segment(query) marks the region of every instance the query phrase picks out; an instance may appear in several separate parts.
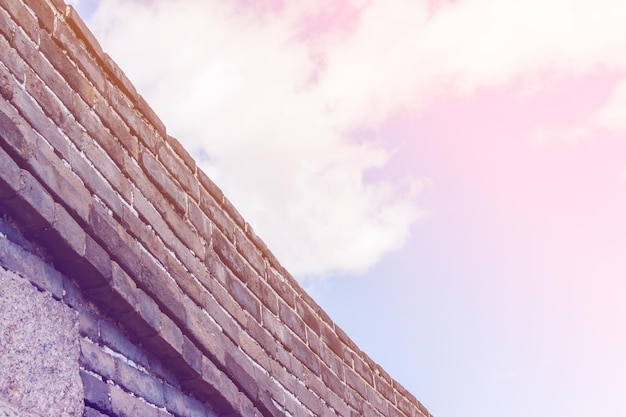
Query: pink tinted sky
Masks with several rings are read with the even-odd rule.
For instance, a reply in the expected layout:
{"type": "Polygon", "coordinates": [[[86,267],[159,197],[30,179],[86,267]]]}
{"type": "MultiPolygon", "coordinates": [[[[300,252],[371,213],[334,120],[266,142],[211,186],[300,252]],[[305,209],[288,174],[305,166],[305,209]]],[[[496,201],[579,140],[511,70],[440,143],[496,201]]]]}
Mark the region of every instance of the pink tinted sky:
{"type": "Polygon", "coordinates": [[[626,303],[622,302],[626,267],[626,58],[626,5],[611,0],[460,0],[452,2],[372,0],[261,3],[252,1],[81,1],[76,3],[107,51],[116,59],[168,125],[168,129],[188,147],[288,267],[304,282],[319,302],[359,345],[418,397],[436,417],[626,416],[626,303]]]}
{"type": "Polygon", "coordinates": [[[370,272],[365,285],[357,280],[316,289],[314,293],[393,374],[419,394],[425,392],[435,416],[541,416],[626,415],[626,335],[622,327],[626,311],[623,278],[626,268],[626,181],[623,174],[626,158],[626,142],[619,134],[595,127],[580,137],[569,137],[565,130],[578,126],[604,106],[620,78],[609,72],[553,79],[541,90],[526,95],[524,83],[481,89],[469,95],[443,95],[411,117],[406,114],[390,119],[378,133],[393,137],[400,149],[383,175],[397,176],[415,172],[432,180],[420,200],[429,212],[415,227],[407,245],[370,272]],[[565,133],[540,138],[537,129],[556,125],[565,133]],[[358,306],[360,321],[355,324],[353,303],[358,306]]]}

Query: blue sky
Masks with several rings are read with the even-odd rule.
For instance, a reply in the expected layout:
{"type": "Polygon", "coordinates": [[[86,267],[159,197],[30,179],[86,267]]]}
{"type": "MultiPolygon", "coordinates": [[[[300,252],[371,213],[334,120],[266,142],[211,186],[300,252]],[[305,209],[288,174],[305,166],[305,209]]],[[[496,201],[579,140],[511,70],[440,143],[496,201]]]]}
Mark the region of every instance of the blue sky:
{"type": "Polygon", "coordinates": [[[293,2],[197,1],[80,1],[74,3],[107,51],[117,61],[178,139],[188,148],[283,262],[358,345],[420,399],[436,417],[580,417],[592,415],[626,417],[626,343],[623,275],[626,270],[626,59],[625,5],[617,1],[533,0],[384,1],[334,0],[293,2]]]}

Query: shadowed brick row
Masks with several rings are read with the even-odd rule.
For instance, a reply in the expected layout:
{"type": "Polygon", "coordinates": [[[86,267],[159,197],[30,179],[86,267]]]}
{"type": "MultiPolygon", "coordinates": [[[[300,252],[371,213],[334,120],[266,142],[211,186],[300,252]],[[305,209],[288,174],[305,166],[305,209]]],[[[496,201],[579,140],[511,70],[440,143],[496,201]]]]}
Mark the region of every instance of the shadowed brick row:
{"type": "MultiPolygon", "coordinates": [[[[83,296],[128,331],[128,343],[143,347],[174,375],[181,387],[198,401],[217,406],[223,414],[254,415],[429,416],[424,407],[366,355],[346,336],[290,276],[214,183],[199,168],[177,140],[167,135],[165,126],[101,47],[71,6],[50,0],[0,1],[0,209],[11,217],[28,238],[38,242],[51,256],[56,268],[74,280],[83,296]]],[[[118,361],[114,370],[84,368],[83,381],[92,398],[87,401],[89,413],[111,412],[122,415],[158,415],[167,402],[165,384],[154,386],[156,380],[138,368],[118,361]],[[100,390],[107,388],[106,402],[100,390]],[[146,403],[127,399],[141,397],[146,403]],[[118,381],[109,387],[105,380],[118,381]]],[[[101,327],[96,335],[92,326],[85,329],[85,350],[104,344],[116,352],[115,339],[104,340],[101,327]]],[[[180,408],[188,400],[170,400],[180,408]]],[[[118,347],[119,351],[127,358],[129,349],[118,347]]]]}

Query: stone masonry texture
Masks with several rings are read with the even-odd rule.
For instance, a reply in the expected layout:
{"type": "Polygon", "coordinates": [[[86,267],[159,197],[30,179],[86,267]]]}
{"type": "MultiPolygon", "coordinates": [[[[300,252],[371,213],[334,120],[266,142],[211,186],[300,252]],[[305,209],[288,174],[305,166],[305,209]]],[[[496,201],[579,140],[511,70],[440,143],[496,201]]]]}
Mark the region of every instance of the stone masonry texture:
{"type": "Polygon", "coordinates": [[[0,370],[0,414],[123,417],[303,416],[430,417],[421,403],[362,352],[295,281],[213,182],[199,168],[102,48],[72,7],[59,0],[0,0],[0,264],[3,280],[10,283],[1,294],[1,337],[17,346],[10,353],[2,342],[0,364],[14,367],[0,370]]]}
{"type": "Polygon", "coordinates": [[[29,282],[21,279],[14,274],[0,268],[0,398],[12,404],[22,411],[32,413],[42,417],[53,417],[57,416],[74,417],[82,415],[83,407],[82,387],[79,375],[78,319],[71,309],[53,298],[49,293],[40,292],[29,282]]]}

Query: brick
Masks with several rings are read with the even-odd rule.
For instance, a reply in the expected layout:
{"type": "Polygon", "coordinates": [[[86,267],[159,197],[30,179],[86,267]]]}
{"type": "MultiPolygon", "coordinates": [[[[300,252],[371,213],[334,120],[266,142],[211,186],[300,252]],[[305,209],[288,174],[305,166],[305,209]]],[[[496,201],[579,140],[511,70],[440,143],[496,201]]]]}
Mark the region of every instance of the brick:
{"type": "Polygon", "coordinates": [[[57,11],[61,13],[65,13],[65,10],[66,6],[63,0],[50,0],[51,2],[55,7],[57,11]]]}
{"type": "Polygon", "coordinates": [[[155,157],[145,150],[141,155],[141,163],[145,172],[153,181],[157,187],[170,201],[179,213],[185,213],[186,211],[185,200],[184,195],[179,185],[173,181],[167,173],[162,165],[157,161],[155,157]]]}
{"type": "Polygon", "coordinates": [[[206,215],[192,199],[188,203],[188,218],[191,223],[198,232],[198,234],[204,238],[206,242],[209,242],[211,238],[211,223],[208,219],[206,215]]]}
{"type": "Polygon", "coordinates": [[[325,364],[338,375],[343,376],[344,368],[351,365],[345,363],[343,359],[338,357],[328,346],[322,343],[320,349],[320,357],[325,364]]]}
{"type": "Polygon", "coordinates": [[[154,299],[158,302],[160,309],[170,316],[177,324],[184,325],[187,321],[185,308],[182,302],[183,296],[182,292],[173,280],[161,266],[156,264],[148,255],[142,253],[140,265],[141,272],[137,276],[141,288],[154,299]]]}
{"type": "MultiPolygon", "coordinates": [[[[134,86],[115,62],[108,54],[104,53],[102,56],[102,60],[105,71],[112,77],[111,81],[113,85],[121,90],[126,97],[124,97],[128,107],[132,106],[132,103],[137,95],[137,92],[134,86]]],[[[122,108],[122,113],[128,113],[126,109],[122,108]]],[[[109,92],[113,95],[113,90],[109,92]]],[[[119,95],[119,92],[114,94],[119,95]]]]}
{"type": "Polygon", "coordinates": [[[226,216],[219,203],[210,194],[203,190],[200,190],[200,199],[199,203],[201,209],[226,237],[230,242],[234,242],[235,237],[235,227],[233,221],[226,216]]]}
{"type": "Polygon", "coordinates": [[[328,368],[324,366],[321,366],[319,375],[320,375],[322,380],[327,388],[332,392],[340,395],[346,388],[344,382],[340,380],[338,376],[328,368]]]}
{"type": "Polygon", "coordinates": [[[365,381],[353,370],[349,368],[344,369],[345,377],[345,381],[347,385],[355,391],[358,395],[364,399],[367,397],[367,385],[365,381]]]}
{"type": "Polygon", "coordinates": [[[112,276],[111,259],[108,253],[88,234],[85,238],[85,247],[84,262],[80,262],[74,267],[69,267],[75,271],[72,276],[81,287],[90,288],[103,285],[110,280],[112,276]]]}
{"type": "MultiPolygon", "coordinates": [[[[22,59],[18,54],[16,50],[12,48],[7,39],[1,36],[0,37],[0,54],[2,58],[1,72],[7,76],[6,81],[10,80],[8,71],[18,83],[23,85],[25,78],[24,72],[27,67],[22,59]]],[[[5,99],[10,100],[11,96],[6,94],[5,90],[0,90],[0,93],[5,99]]],[[[0,8],[0,25],[2,25],[2,13],[0,8]]]]}
{"type": "MultiPolygon", "coordinates": [[[[15,196],[20,186],[21,170],[11,157],[0,147],[0,200],[6,199],[15,196]]],[[[0,112],[0,123],[2,119],[2,115],[0,112]]]]}
{"type": "Polygon", "coordinates": [[[88,51],[89,48],[93,54],[94,49],[91,45],[87,45],[78,41],[68,25],[59,22],[51,33],[61,48],[65,51],[68,56],[80,69],[89,79],[97,89],[101,92],[105,91],[107,82],[105,74],[101,69],[98,62],[93,58],[88,51]]]}
{"type": "Polygon", "coordinates": [[[57,45],[49,34],[41,31],[39,45],[40,50],[63,77],[72,89],[79,94],[86,103],[91,107],[94,103],[95,89],[87,79],[78,70],[65,54],[61,48],[57,45]]]}
{"type": "Polygon", "coordinates": [[[24,2],[34,13],[38,20],[41,27],[46,29],[48,32],[52,32],[54,27],[55,14],[53,10],[46,2],[35,0],[24,0],[24,2]]]}
{"type": "Polygon", "coordinates": [[[4,9],[0,8],[0,32],[7,41],[11,41],[16,28],[15,24],[9,15],[4,9]]]}
{"type": "Polygon", "coordinates": [[[245,228],[245,232],[248,237],[252,243],[257,249],[261,254],[262,257],[266,258],[269,264],[275,268],[279,268],[283,269],[279,262],[275,256],[269,249],[264,241],[258,236],[256,234],[251,226],[246,222],[245,228]]]}
{"type": "MultiPolygon", "coordinates": [[[[183,162],[187,167],[192,174],[195,174],[197,171],[197,166],[195,160],[188,152],[182,144],[175,138],[171,136],[167,135],[166,138],[166,143],[170,146],[173,151],[183,162]]],[[[198,180],[198,186],[200,183],[198,180]]]]}
{"type": "Polygon", "coordinates": [[[370,404],[383,415],[388,415],[388,403],[384,397],[378,392],[374,389],[368,386],[367,391],[367,400],[369,404],[370,404]]]}
{"type": "Polygon", "coordinates": [[[28,135],[28,129],[22,119],[16,113],[15,109],[7,103],[0,103],[0,143],[7,152],[13,155],[17,155],[25,160],[31,155],[34,141],[33,134],[28,135]]]}
{"type": "MultiPolygon", "coordinates": [[[[129,180],[125,178],[117,164],[110,158],[117,153],[112,149],[110,153],[107,149],[103,149],[94,143],[86,143],[83,149],[85,155],[94,167],[97,167],[97,169],[107,181],[107,183],[100,182],[93,190],[94,194],[99,194],[104,185],[108,188],[113,187],[127,203],[131,201],[131,186],[129,180]]],[[[111,142],[106,145],[117,150],[121,147],[107,132],[105,135],[111,142]]],[[[117,204],[111,204],[111,207],[116,207],[117,204]]],[[[120,155],[117,155],[120,159],[124,158],[120,155]]],[[[117,213],[121,212],[118,208],[117,213]]]]}
{"type": "Polygon", "coordinates": [[[133,310],[120,318],[125,324],[125,326],[132,330],[132,339],[141,339],[157,335],[161,330],[161,324],[162,314],[156,302],[141,289],[136,289],[136,302],[133,306],[133,310]]]}
{"type": "Polygon", "coordinates": [[[79,314],[79,329],[81,336],[84,336],[93,340],[98,340],[99,336],[99,323],[98,318],[93,312],[86,310],[82,310],[79,314]]]}
{"type": "MultiPolygon", "coordinates": [[[[134,284],[118,266],[113,262],[110,279],[101,281],[90,279],[86,283],[82,284],[85,297],[94,302],[106,313],[116,318],[127,315],[133,311],[133,307],[137,302],[136,288],[134,288],[134,284]]],[[[74,270],[72,275],[80,275],[80,270],[74,270]]]]}
{"type": "MultiPolygon", "coordinates": [[[[392,387],[385,379],[385,378],[378,375],[374,375],[375,386],[376,390],[387,400],[391,403],[395,405],[396,404],[395,395],[394,391],[392,387]]],[[[380,366],[379,368],[378,370],[380,370],[380,366]]]]}
{"type": "Polygon", "coordinates": [[[182,356],[183,336],[182,332],[178,326],[165,314],[161,314],[160,320],[161,326],[158,334],[153,336],[146,337],[141,340],[141,344],[149,349],[152,354],[161,359],[165,359],[178,358],[182,356]]]}
{"type": "Polygon", "coordinates": [[[322,367],[320,363],[319,358],[310,350],[308,346],[301,341],[297,339],[292,339],[291,343],[288,347],[296,358],[315,374],[319,375],[322,367]]]}
{"type": "Polygon", "coordinates": [[[142,96],[138,94],[135,98],[135,106],[139,111],[153,127],[159,135],[163,138],[167,137],[166,127],[158,116],[142,96]]]}
{"type": "Polygon", "coordinates": [[[40,183],[27,171],[22,171],[20,181],[20,187],[16,196],[3,202],[4,209],[15,219],[19,222],[21,228],[26,231],[34,231],[49,227],[53,224],[55,213],[55,204],[53,199],[40,183]]]}
{"type": "Polygon", "coordinates": [[[373,386],[374,382],[373,377],[373,371],[365,361],[358,357],[354,359],[354,369],[369,385],[373,386]]]}
{"type": "Polygon", "coordinates": [[[116,365],[117,373],[119,378],[117,382],[127,390],[144,399],[150,403],[163,408],[164,400],[163,383],[142,371],[126,363],[122,360],[117,360],[116,365]]]}
{"type": "Polygon", "coordinates": [[[279,316],[282,322],[292,330],[301,340],[305,341],[306,337],[305,326],[303,320],[286,304],[281,302],[279,305],[279,316]]]}
{"type": "Polygon", "coordinates": [[[345,346],[340,340],[338,336],[331,329],[326,326],[322,327],[322,339],[325,344],[337,355],[341,358],[344,356],[344,352],[345,346]]]}
{"type": "MultiPolygon", "coordinates": [[[[146,121],[136,109],[132,109],[120,114],[121,117],[125,120],[130,132],[140,140],[145,146],[148,149],[152,152],[156,152],[156,150],[164,140],[162,136],[160,136],[154,127],[146,121]]],[[[137,96],[133,96],[132,99],[134,105],[137,96]]],[[[113,96],[109,95],[112,99],[113,96]]],[[[114,99],[112,103],[115,103],[114,99]]]]}
{"type": "Polygon", "coordinates": [[[116,378],[116,372],[115,363],[112,357],[104,352],[101,347],[85,339],[80,339],[80,345],[81,351],[80,362],[84,367],[84,368],[101,376],[105,379],[114,381],[116,378]]]}
{"type": "Polygon", "coordinates": [[[202,359],[203,355],[199,348],[187,336],[183,336],[182,356],[185,361],[189,366],[191,368],[197,371],[197,374],[201,375],[202,369],[202,359]]]}
{"type": "Polygon", "coordinates": [[[241,230],[236,230],[236,244],[237,250],[255,270],[260,277],[265,277],[265,262],[264,260],[256,249],[251,243],[246,236],[241,230]]]}
{"type": "Polygon", "coordinates": [[[210,393],[211,403],[226,415],[230,412],[236,411],[239,407],[238,400],[239,391],[237,387],[230,378],[225,375],[211,360],[206,357],[203,357],[203,361],[202,378],[213,388],[213,392],[210,393]]]}
{"type": "Polygon", "coordinates": [[[0,250],[0,264],[9,269],[29,278],[30,282],[42,291],[48,291],[57,299],[63,298],[63,287],[64,281],[63,276],[50,265],[42,261],[39,256],[31,253],[11,241],[0,239],[0,250]]]}
{"type": "Polygon", "coordinates": [[[5,71],[5,66],[1,64],[0,69],[3,73],[0,73],[0,95],[6,100],[12,100],[15,93],[15,87],[14,80],[11,74],[8,73],[8,71],[5,71]]]}
{"type": "Polygon", "coordinates": [[[292,337],[290,332],[283,324],[278,318],[264,309],[262,319],[263,317],[262,323],[264,328],[268,330],[272,335],[286,347],[290,345],[292,337]]]}
{"type": "Polygon", "coordinates": [[[84,410],[83,417],[109,417],[106,415],[101,413],[101,412],[86,405],[84,410]]]}
{"type": "MultiPolygon", "coordinates": [[[[14,95],[12,101],[31,126],[37,131],[42,138],[53,147],[60,156],[66,160],[70,160],[72,153],[76,151],[71,147],[71,143],[61,132],[58,126],[67,126],[70,124],[67,119],[71,119],[69,112],[61,103],[57,97],[46,88],[41,80],[28,68],[26,72],[26,91],[18,90],[14,95]]],[[[77,138],[83,138],[83,135],[78,135],[77,138]]]]}
{"type": "Polygon", "coordinates": [[[264,352],[265,352],[271,357],[275,357],[275,353],[279,345],[278,344],[275,338],[271,335],[269,331],[264,328],[260,324],[253,320],[249,320],[246,327],[246,334],[250,336],[258,345],[262,347],[264,352]]]}
{"type": "Polygon", "coordinates": [[[2,7],[9,12],[16,24],[28,35],[30,39],[36,43],[38,42],[38,35],[39,27],[36,18],[23,7],[23,2],[6,1],[2,1],[2,7]]]}
{"type": "Polygon", "coordinates": [[[111,409],[111,405],[109,397],[109,389],[107,384],[100,379],[89,373],[83,370],[80,370],[80,376],[82,381],[85,404],[98,409],[107,411],[111,409]]]}
{"type": "Polygon", "coordinates": [[[202,403],[197,400],[196,399],[186,395],[168,384],[164,384],[164,390],[165,408],[170,412],[182,417],[207,417],[207,413],[205,408],[202,403]]]}
{"type": "Polygon", "coordinates": [[[138,159],[139,149],[138,139],[132,135],[122,119],[109,105],[105,98],[100,95],[96,95],[93,108],[102,124],[110,131],[111,135],[117,139],[122,146],[135,161],[138,159]]]}
{"type": "Polygon", "coordinates": [[[165,242],[172,242],[176,237],[161,215],[154,206],[153,202],[147,194],[145,187],[141,187],[137,190],[134,190],[133,195],[133,206],[144,223],[149,224],[161,238],[165,242]]]}
{"type": "Polygon", "coordinates": [[[126,231],[119,227],[119,224],[110,216],[105,207],[95,202],[90,206],[89,223],[93,232],[98,238],[112,258],[131,276],[138,278],[142,271],[140,259],[140,250],[136,242],[128,235],[126,231]]]}
{"type": "Polygon", "coordinates": [[[245,229],[245,221],[242,216],[229,200],[225,198],[222,204],[222,206],[225,211],[241,229],[245,229]]]}
{"type": "Polygon", "coordinates": [[[134,417],[138,416],[147,417],[158,417],[158,409],[125,392],[119,387],[112,385],[110,388],[111,404],[112,412],[119,417],[134,417]]]}
{"type": "Polygon", "coordinates": [[[328,410],[317,396],[307,388],[303,385],[297,384],[295,395],[302,404],[312,411],[314,415],[320,416],[324,415],[328,415],[328,410]]]}
{"type": "Polygon", "coordinates": [[[295,308],[296,294],[292,286],[289,281],[279,274],[276,270],[272,268],[268,268],[266,278],[268,283],[276,292],[281,299],[287,303],[290,307],[295,308]]]}
{"type": "Polygon", "coordinates": [[[102,49],[98,41],[72,6],[70,5],[65,6],[65,19],[79,39],[81,39],[86,47],[98,57],[102,57],[103,53],[102,49]]]}
{"type": "Polygon", "coordinates": [[[246,287],[236,278],[229,276],[226,286],[226,290],[245,312],[249,313],[257,322],[261,323],[261,307],[260,303],[246,287]]]}
{"type": "Polygon", "coordinates": [[[250,283],[249,287],[256,296],[261,300],[262,304],[274,314],[277,315],[279,314],[279,300],[278,296],[271,286],[267,284],[267,282],[263,280],[254,280],[250,283]]]}
{"type": "Polygon", "coordinates": [[[166,143],[158,147],[158,160],[164,165],[171,175],[173,175],[177,182],[181,184],[184,190],[186,190],[195,201],[199,201],[199,193],[200,185],[194,174],[178,155],[167,145],[172,141],[167,139],[166,143]]]}
{"type": "Polygon", "coordinates": [[[63,264],[67,262],[74,262],[83,257],[85,253],[86,239],[86,235],[83,229],[67,212],[60,204],[54,202],[54,218],[51,226],[37,231],[34,234],[35,239],[53,255],[56,264],[63,264]]]}
{"type": "Polygon", "coordinates": [[[246,283],[254,276],[242,257],[237,252],[234,246],[225,238],[223,234],[218,231],[214,231],[212,234],[212,244],[213,248],[219,257],[230,270],[238,277],[241,282],[246,283]]]}
{"type": "Polygon", "coordinates": [[[212,360],[221,365],[225,364],[225,351],[228,347],[229,343],[220,329],[209,317],[205,312],[195,305],[188,299],[186,299],[187,323],[187,328],[193,338],[204,351],[209,354],[212,360]]]}
{"type": "Polygon", "coordinates": [[[268,355],[260,345],[249,335],[245,332],[241,332],[238,342],[238,346],[257,364],[262,368],[266,370],[269,369],[269,359],[268,355]]]}
{"type": "Polygon", "coordinates": [[[65,165],[58,157],[51,148],[44,143],[40,143],[34,150],[27,162],[30,170],[50,191],[54,196],[56,200],[62,202],[71,215],[78,220],[86,221],[89,216],[90,204],[92,199],[91,195],[78,176],[65,165]]]}
{"type": "MultiPolygon", "coordinates": [[[[177,253],[180,258],[184,260],[186,254],[191,253],[198,258],[201,259],[205,256],[206,249],[206,245],[190,224],[178,213],[173,210],[171,206],[163,204],[156,207],[161,210],[161,215],[177,237],[179,241],[184,244],[184,248],[179,249],[177,253]]],[[[172,244],[176,246],[176,242],[172,244]]]]}
{"type": "Polygon", "coordinates": [[[141,349],[139,345],[134,344],[128,337],[123,329],[119,327],[118,323],[103,319],[99,322],[100,334],[99,342],[112,350],[119,353],[136,363],[146,367],[148,366],[148,360],[145,352],[141,349]]]}
{"type": "Polygon", "coordinates": [[[226,372],[243,392],[250,398],[258,398],[259,386],[255,377],[254,368],[250,359],[244,356],[242,352],[237,350],[229,350],[225,352],[226,372]]]}
{"type": "Polygon", "coordinates": [[[295,304],[295,308],[298,315],[311,330],[318,336],[321,334],[321,328],[320,319],[317,313],[310,304],[303,299],[298,299],[295,304]]]}

